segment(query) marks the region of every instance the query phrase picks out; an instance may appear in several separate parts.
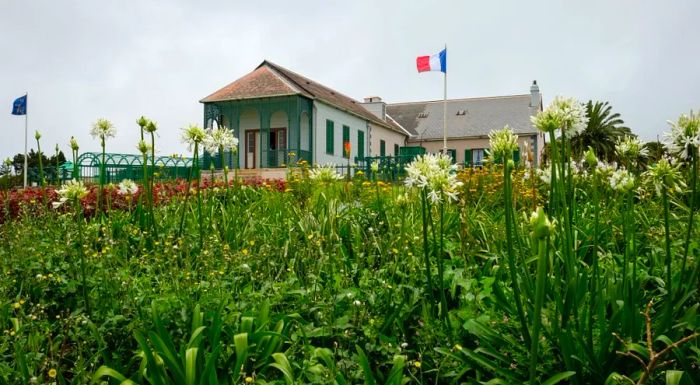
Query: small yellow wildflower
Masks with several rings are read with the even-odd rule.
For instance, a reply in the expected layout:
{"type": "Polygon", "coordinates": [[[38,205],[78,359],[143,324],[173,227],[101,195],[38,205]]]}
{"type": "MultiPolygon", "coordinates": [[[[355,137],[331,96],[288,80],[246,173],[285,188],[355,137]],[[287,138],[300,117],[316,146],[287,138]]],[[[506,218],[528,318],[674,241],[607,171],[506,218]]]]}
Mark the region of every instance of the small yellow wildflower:
{"type": "Polygon", "coordinates": [[[21,306],[22,305],[18,302],[16,302],[13,304],[13,308],[15,309],[19,309],[21,306]]]}
{"type": "Polygon", "coordinates": [[[248,376],[245,378],[245,382],[247,383],[251,383],[255,380],[252,377],[248,376]]]}
{"type": "Polygon", "coordinates": [[[248,250],[249,249],[245,248],[243,249],[242,250],[242,254],[244,255],[248,255],[248,250]]]}
{"type": "Polygon", "coordinates": [[[56,369],[52,368],[48,371],[48,376],[51,378],[55,378],[57,374],[57,373],[56,369]]]}
{"type": "Polygon", "coordinates": [[[255,241],[254,240],[250,240],[249,243],[250,246],[254,246],[255,245],[255,241]]]}
{"type": "Polygon", "coordinates": [[[415,361],[414,364],[415,367],[417,368],[421,368],[421,362],[419,361],[415,361]]]}

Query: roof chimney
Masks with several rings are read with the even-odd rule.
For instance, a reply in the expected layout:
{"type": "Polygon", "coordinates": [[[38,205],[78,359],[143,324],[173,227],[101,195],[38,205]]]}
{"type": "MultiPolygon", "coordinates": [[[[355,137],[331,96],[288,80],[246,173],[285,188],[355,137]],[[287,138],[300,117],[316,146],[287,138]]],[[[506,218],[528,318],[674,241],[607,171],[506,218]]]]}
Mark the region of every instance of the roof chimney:
{"type": "Polygon", "coordinates": [[[364,102],[360,104],[366,109],[372,113],[377,116],[382,120],[386,120],[386,103],[382,101],[381,97],[377,96],[370,96],[364,98],[364,102]]]}
{"type": "Polygon", "coordinates": [[[542,101],[540,92],[539,87],[536,80],[533,80],[533,82],[530,88],[530,92],[531,96],[530,106],[533,110],[534,113],[536,113],[542,109],[542,101]]]}

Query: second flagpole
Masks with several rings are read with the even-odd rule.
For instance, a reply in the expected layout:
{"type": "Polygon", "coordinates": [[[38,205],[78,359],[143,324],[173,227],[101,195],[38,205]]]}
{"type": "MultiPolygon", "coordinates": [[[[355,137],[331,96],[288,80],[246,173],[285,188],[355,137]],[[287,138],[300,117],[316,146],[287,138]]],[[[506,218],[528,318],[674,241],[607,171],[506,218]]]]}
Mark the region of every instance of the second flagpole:
{"type": "Polygon", "coordinates": [[[27,142],[28,120],[28,91],[25,95],[25,135],[24,158],[24,166],[23,185],[25,190],[27,187],[27,174],[28,170],[27,147],[27,142]]]}
{"type": "Polygon", "coordinates": [[[447,57],[446,48],[445,44],[445,61],[444,82],[444,87],[443,110],[443,154],[447,154],[447,107],[446,98],[447,72],[446,55],[447,57]]]}

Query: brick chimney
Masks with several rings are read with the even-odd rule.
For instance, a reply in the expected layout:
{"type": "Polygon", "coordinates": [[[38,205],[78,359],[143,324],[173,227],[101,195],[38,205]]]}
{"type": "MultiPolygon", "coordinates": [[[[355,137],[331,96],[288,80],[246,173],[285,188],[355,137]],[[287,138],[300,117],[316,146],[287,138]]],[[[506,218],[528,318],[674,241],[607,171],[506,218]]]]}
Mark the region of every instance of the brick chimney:
{"type": "Polygon", "coordinates": [[[386,103],[382,101],[381,97],[375,96],[368,97],[364,97],[364,102],[360,104],[366,109],[384,121],[386,117],[386,103]]]}
{"type": "Polygon", "coordinates": [[[542,99],[539,87],[536,80],[534,80],[530,88],[530,92],[531,96],[530,106],[532,110],[533,115],[542,110],[542,99]]]}

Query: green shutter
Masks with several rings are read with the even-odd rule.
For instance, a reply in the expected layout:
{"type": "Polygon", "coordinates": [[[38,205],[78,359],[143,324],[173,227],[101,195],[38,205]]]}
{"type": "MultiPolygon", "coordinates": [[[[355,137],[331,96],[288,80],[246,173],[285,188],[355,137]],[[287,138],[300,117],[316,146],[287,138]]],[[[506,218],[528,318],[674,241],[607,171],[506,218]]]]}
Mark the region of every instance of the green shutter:
{"type": "Polygon", "coordinates": [[[456,150],[454,149],[448,149],[447,152],[448,154],[451,158],[453,164],[456,163],[456,150]]]}
{"type": "Polygon", "coordinates": [[[514,150],[513,159],[517,166],[518,162],[519,164],[520,158],[520,150],[518,149],[514,150]]]}
{"type": "Polygon", "coordinates": [[[380,156],[385,156],[386,148],[386,144],[384,140],[380,140],[380,156]]]}
{"type": "Polygon", "coordinates": [[[399,154],[399,146],[398,144],[394,144],[394,156],[398,156],[399,154]]]}
{"type": "Polygon", "coordinates": [[[350,141],[350,130],[349,126],[343,125],[343,146],[342,153],[343,151],[343,156],[349,158],[351,154],[346,154],[345,151],[345,143],[351,142],[350,141]]]}
{"type": "Polygon", "coordinates": [[[364,145],[365,147],[364,140],[364,132],[358,130],[357,137],[357,157],[361,160],[363,160],[364,156],[364,145]]]}
{"type": "Polygon", "coordinates": [[[465,153],[465,166],[471,166],[473,163],[472,154],[472,150],[470,149],[466,149],[464,155],[465,153]]]}
{"type": "Polygon", "coordinates": [[[330,120],[326,120],[326,153],[332,155],[334,154],[334,122],[330,120]]]}

